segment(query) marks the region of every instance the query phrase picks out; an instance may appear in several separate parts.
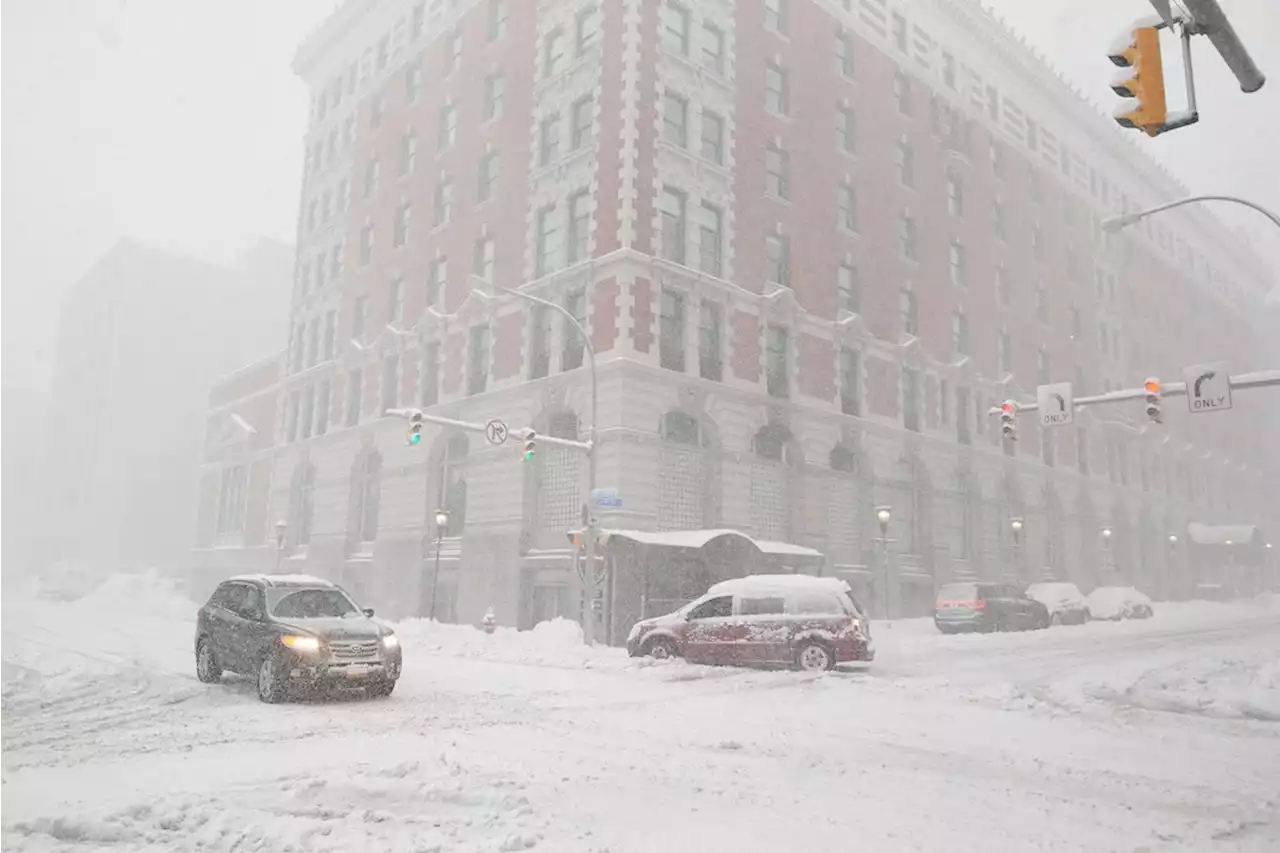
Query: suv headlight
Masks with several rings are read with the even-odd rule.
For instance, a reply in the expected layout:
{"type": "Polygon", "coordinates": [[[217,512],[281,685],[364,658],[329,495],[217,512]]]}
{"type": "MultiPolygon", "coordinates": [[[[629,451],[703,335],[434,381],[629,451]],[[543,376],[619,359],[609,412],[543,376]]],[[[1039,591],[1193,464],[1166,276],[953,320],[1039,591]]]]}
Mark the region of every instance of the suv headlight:
{"type": "Polygon", "coordinates": [[[285,635],[280,639],[285,646],[300,652],[311,653],[316,652],[320,649],[320,644],[318,639],[314,637],[291,635],[285,635]]]}
{"type": "Polygon", "coordinates": [[[398,637],[394,634],[388,634],[383,637],[382,640],[384,647],[389,649],[399,647],[399,642],[398,637]]]}

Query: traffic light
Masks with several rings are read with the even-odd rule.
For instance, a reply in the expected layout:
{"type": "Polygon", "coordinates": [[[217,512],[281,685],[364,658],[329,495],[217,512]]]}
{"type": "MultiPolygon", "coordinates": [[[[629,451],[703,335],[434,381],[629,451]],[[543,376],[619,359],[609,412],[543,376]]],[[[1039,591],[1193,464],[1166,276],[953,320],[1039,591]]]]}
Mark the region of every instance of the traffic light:
{"type": "Polygon", "coordinates": [[[1001,431],[1004,438],[1011,441],[1017,441],[1016,410],[1018,409],[1013,401],[1005,401],[1001,406],[1000,418],[1001,424],[1001,431]]]}
{"type": "Polygon", "coordinates": [[[1145,409],[1147,417],[1154,423],[1162,423],[1161,402],[1161,386],[1159,380],[1155,378],[1149,378],[1144,382],[1145,398],[1145,409]]]}
{"type": "Polygon", "coordinates": [[[526,434],[523,444],[522,457],[522,461],[529,462],[533,460],[535,452],[535,440],[536,436],[534,432],[530,430],[526,434]]]}
{"type": "Polygon", "coordinates": [[[1111,85],[1114,92],[1126,99],[1113,110],[1113,117],[1122,127],[1139,129],[1154,137],[1165,129],[1168,117],[1158,30],[1153,26],[1135,26],[1109,53],[1110,60],[1122,69],[1114,74],[1111,85]]]}
{"type": "Polygon", "coordinates": [[[410,425],[406,443],[411,446],[415,446],[421,442],[423,425],[423,414],[419,411],[414,411],[410,416],[410,425]]]}

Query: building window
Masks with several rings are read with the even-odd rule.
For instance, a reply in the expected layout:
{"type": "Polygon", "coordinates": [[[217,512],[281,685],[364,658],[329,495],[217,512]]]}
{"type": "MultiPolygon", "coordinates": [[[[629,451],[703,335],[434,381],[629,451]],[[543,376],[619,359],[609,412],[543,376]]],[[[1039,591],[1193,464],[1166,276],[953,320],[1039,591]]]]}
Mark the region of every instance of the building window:
{"type": "Polygon", "coordinates": [[[447,104],[440,108],[438,136],[438,151],[444,151],[449,150],[456,143],[458,115],[457,110],[453,105],[447,104]]]}
{"type": "Polygon", "coordinates": [[[318,385],[315,402],[315,421],[314,432],[318,437],[327,433],[330,402],[331,385],[329,381],[325,380],[318,385]]]}
{"type": "Polygon", "coordinates": [[[664,187],[661,202],[661,226],[662,258],[684,265],[686,257],[685,245],[686,223],[686,197],[684,193],[671,187],[664,187]]]}
{"type": "Polygon", "coordinates": [[[848,264],[842,264],[838,270],[837,285],[838,307],[840,311],[856,314],[860,312],[860,296],[859,292],[857,268],[848,264]]]}
{"type": "Polygon", "coordinates": [[[308,325],[307,344],[307,366],[312,367],[317,363],[319,354],[319,323],[318,319],[312,319],[308,325]]]}
{"type": "Polygon", "coordinates": [[[659,323],[659,359],[661,367],[678,372],[685,372],[685,294],[665,286],[661,291],[659,323]]]}
{"type": "Polygon", "coordinates": [[[851,108],[841,106],[837,111],[837,140],[839,151],[852,154],[856,151],[854,114],[851,108]]]}
{"type": "Polygon", "coordinates": [[[898,109],[902,115],[911,116],[913,112],[912,92],[910,79],[904,72],[895,72],[894,83],[894,91],[898,109]]]}
{"type": "Polygon", "coordinates": [[[766,193],[782,199],[789,199],[789,154],[784,150],[771,144],[766,151],[766,193]]]}
{"type": "Polygon", "coordinates": [[[560,117],[558,113],[554,113],[542,120],[539,127],[539,165],[546,166],[560,158],[560,117]]]}
{"type": "Polygon", "coordinates": [[[498,152],[490,152],[480,160],[477,193],[477,197],[480,202],[488,200],[493,194],[498,175],[500,161],[498,152]]]}
{"type": "Polygon", "coordinates": [[[323,352],[325,361],[332,360],[336,355],[336,330],[337,314],[336,310],[331,310],[326,313],[325,319],[323,352]]]}
{"type": "Polygon", "coordinates": [[[452,191],[452,180],[442,174],[435,189],[435,225],[439,226],[448,222],[451,217],[452,191]]]}
{"type": "Polygon", "coordinates": [[[920,432],[920,383],[918,371],[913,368],[903,367],[901,374],[902,379],[903,421],[904,426],[908,431],[920,432]]]}
{"type": "Polygon", "coordinates": [[[917,231],[914,218],[908,214],[903,214],[899,219],[899,247],[901,256],[907,261],[915,261],[917,257],[917,231]]]}
{"type": "Polygon", "coordinates": [[[1035,293],[1035,311],[1037,320],[1043,324],[1048,324],[1050,321],[1050,307],[1047,289],[1042,284],[1036,286],[1035,293]]]}
{"type": "Polygon", "coordinates": [[[717,277],[722,275],[722,214],[719,208],[704,200],[699,210],[699,266],[702,271],[717,277]]]}
{"type": "Polygon", "coordinates": [[[661,12],[662,26],[662,41],[665,49],[682,56],[689,56],[690,20],[690,12],[683,6],[674,2],[668,2],[663,5],[661,12]]]}
{"type": "Polygon", "coordinates": [[[404,282],[402,277],[393,278],[388,286],[387,320],[388,324],[395,326],[403,322],[404,310],[404,282]]]}
{"type": "Polygon", "coordinates": [[[506,0],[489,0],[488,8],[487,29],[488,40],[492,42],[500,38],[505,34],[507,19],[507,5],[506,0]]]}
{"type": "Polygon", "coordinates": [[[1038,380],[1039,384],[1049,384],[1052,380],[1051,375],[1052,373],[1050,356],[1046,350],[1040,349],[1037,354],[1037,364],[1038,380]]]}
{"type": "Polygon", "coordinates": [[[846,415],[860,416],[860,374],[861,368],[858,350],[843,345],[840,350],[840,402],[841,412],[846,415]]]}
{"type": "Polygon", "coordinates": [[[708,110],[703,110],[701,126],[701,156],[708,161],[722,165],[724,161],[723,145],[724,127],[723,119],[717,114],[708,110]]]}
{"type": "Polygon", "coordinates": [[[576,55],[581,56],[599,42],[600,34],[600,18],[598,6],[592,5],[578,11],[575,17],[575,31],[576,55]]]}
{"type": "Polygon", "coordinates": [[[361,266],[367,266],[371,261],[373,248],[374,232],[372,225],[366,225],[361,229],[360,248],[360,253],[359,258],[361,266]]]}
{"type": "Polygon", "coordinates": [[[955,59],[953,55],[944,52],[942,55],[942,71],[944,84],[949,88],[956,89],[955,59]]]}
{"type": "Polygon", "coordinates": [[[790,287],[789,262],[789,235],[775,233],[767,235],[765,239],[766,261],[766,281],[785,287],[790,287]]]}
{"type": "Polygon", "coordinates": [[[842,32],[836,35],[836,45],[837,67],[840,74],[846,78],[853,78],[855,74],[853,37],[848,33],[842,32]]]}
{"type": "Polygon", "coordinates": [[[1031,241],[1032,253],[1036,260],[1043,261],[1045,256],[1044,237],[1041,227],[1037,223],[1032,230],[1031,241]]]}
{"type": "Polygon", "coordinates": [[[767,391],[770,396],[778,398],[787,398],[789,394],[789,363],[788,354],[789,336],[786,328],[777,324],[769,324],[766,328],[765,354],[766,358],[765,366],[767,391]]]}
{"type": "Polygon", "coordinates": [[[473,247],[473,274],[487,282],[493,283],[494,279],[495,249],[495,240],[491,237],[483,237],[476,240],[473,247]]]}
{"type": "Polygon", "coordinates": [[[553,204],[544,207],[538,211],[536,223],[536,245],[535,274],[540,277],[554,271],[557,267],[561,239],[557,207],[553,204]]]}
{"type": "Polygon", "coordinates": [[[994,232],[997,239],[1003,242],[1007,239],[1006,208],[1002,201],[995,201],[993,209],[993,220],[994,232]]]}
{"type": "Polygon", "coordinates": [[[725,45],[725,36],[722,30],[708,21],[704,21],[702,31],[702,57],[701,64],[719,74],[724,75],[725,45]]]}
{"type": "Polygon", "coordinates": [[[958,237],[953,237],[950,244],[949,255],[950,276],[953,284],[963,287],[967,285],[967,260],[965,248],[958,237]]]}
{"type": "Polygon", "coordinates": [[[353,302],[352,338],[358,340],[362,340],[365,335],[367,327],[368,311],[368,296],[360,296],[353,302]]]}
{"type": "Polygon", "coordinates": [[[402,204],[396,209],[394,222],[393,235],[393,246],[398,248],[403,246],[406,242],[408,238],[411,218],[411,208],[408,202],[402,204]]]}
{"type": "Polygon", "coordinates": [[[359,527],[356,540],[361,543],[376,541],[379,519],[380,490],[381,482],[381,455],[374,450],[368,454],[359,462],[360,466],[357,482],[357,490],[356,499],[358,504],[356,516],[359,527]]]}
{"type": "Polygon", "coordinates": [[[847,184],[841,184],[838,189],[838,223],[841,229],[850,232],[857,232],[857,212],[856,195],[853,187],[847,184]]]}
{"type": "Polygon", "coordinates": [[[563,42],[565,34],[559,29],[555,29],[547,35],[544,43],[542,68],[544,77],[549,78],[558,74],[564,69],[566,62],[563,42]]]}
{"type": "Polygon", "coordinates": [[[376,130],[381,127],[384,113],[384,99],[381,93],[377,93],[371,98],[370,107],[370,126],[372,130],[376,130]]]}
{"type": "Polygon", "coordinates": [[[505,91],[505,78],[500,72],[489,76],[485,79],[483,116],[487,122],[501,116],[505,91]]]}
{"type": "Polygon", "coordinates": [[[910,336],[917,336],[919,332],[918,325],[918,305],[916,293],[908,288],[903,288],[900,292],[900,310],[903,334],[910,336]]]}
{"type": "Polygon", "coordinates": [[[398,355],[388,355],[383,360],[381,391],[381,412],[385,413],[388,409],[396,408],[398,400],[399,361],[398,355]]]}
{"type": "Polygon", "coordinates": [[[789,98],[787,73],[783,68],[771,62],[767,62],[765,73],[765,82],[766,96],[765,101],[766,109],[779,116],[787,116],[789,112],[789,98]]]}
{"type": "Polygon", "coordinates": [[[953,357],[957,359],[969,356],[969,327],[966,314],[960,309],[956,309],[952,315],[952,347],[953,357]]]}
{"type": "Polygon", "coordinates": [[[700,304],[699,313],[699,376],[704,379],[718,381],[722,380],[722,338],[723,308],[717,303],[703,298],[700,304]]]}
{"type": "Polygon", "coordinates": [[[764,0],[765,14],[765,28],[784,35],[788,32],[789,0],[764,0]]]}
{"type": "Polygon", "coordinates": [[[528,378],[532,380],[543,378],[549,374],[552,313],[550,309],[542,305],[534,305],[530,313],[530,323],[531,327],[528,378]]]}
{"type": "MultiPolygon", "coordinates": [[[[423,33],[425,25],[425,2],[418,2],[413,7],[411,19],[410,38],[415,39],[419,38],[423,33]]],[[[354,82],[355,74],[353,65],[352,73],[350,77],[350,85],[354,87],[354,82]]]]}
{"type": "Polygon", "coordinates": [[[420,405],[424,407],[432,406],[438,403],[439,397],[440,345],[437,341],[425,345],[423,352],[420,382],[420,405]]]}
{"type": "Polygon", "coordinates": [[[446,37],[444,45],[444,77],[452,74],[458,67],[461,60],[463,44],[461,33],[453,32],[446,37]]]}
{"type": "Polygon", "coordinates": [[[963,216],[964,210],[964,204],[963,185],[959,176],[953,173],[947,175],[948,208],[950,215],[958,217],[963,216]]]}
{"type": "Polygon", "coordinates": [[[415,103],[421,88],[421,68],[419,64],[415,63],[407,68],[405,77],[406,87],[406,102],[410,104],[415,103]]]}
{"type": "Polygon", "coordinates": [[[667,91],[664,96],[663,119],[663,137],[665,141],[683,148],[688,144],[687,122],[688,116],[688,100],[674,93],[667,91]]]}
{"type": "Polygon", "coordinates": [[[438,304],[446,288],[448,277],[447,257],[437,257],[430,262],[429,271],[427,301],[430,306],[438,304]]]}
{"type": "Polygon", "coordinates": [[[345,410],[345,418],[344,422],[346,427],[353,427],[358,425],[362,407],[362,384],[363,372],[359,369],[349,371],[347,378],[345,410]]]}
{"type": "Polygon", "coordinates": [[[330,278],[336,281],[343,271],[343,245],[340,241],[331,248],[330,265],[330,278]]]}
{"type": "Polygon", "coordinates": [[[406,176],[413,172],[416,160],[416,135],[411,129],[401,137],[399,166],[399,175],[406,176]]]}
{"type": "Polygon", "coordinates": [[[1009,307],[1011,299],[1011,286],[1007,270],[1002,266],[997,266],[995,273],[997,298],[999,304],[1003,307],[1009,307]]]}
{"type": "MultiPolygon", "coordinates": [[[[583,366],[584,344],[577,330],[566,320],[562,326],[562,339],[561,370],[566,371],[583,366]]],[[[563,306],[585,331],[586,328],[586,294],[585,287],[577,287],[566,294],[563,306]]]]}
{"type": "Polygon", "coordinates": [[[487,324],[471,327],[469,334],[467,378],[467,391],[469,396],[485,392],[489,375],[490,343],[490,330],[487,324]]]}
{"type": "Polygon", "coordinates": [[[233,535],[241,532],[243,527],[247,477],[246,469],[242,466],[224,468],[221,475],[216,522],[216,531],[219,536],[233,535]]]}
{"type": "Polygon", "coordinates": [[[897,173],[899,182],[903,187],[914,188],[914,150],[909,142],[903,140],[898,143],[895,150],[897,173]]]}
{"type": "Polygon", "coordinates": [[[371,199],[376,192],[377,188],[380,168],[378,159],[373,157],[366,165],[365,172],[364,191],[363,195],[365,199],[371,199]]]}
{"type": "Polygon", "coordinates": [[[1009,332],[1005,331],[1001,331],[998,341],[998,362],[999,370],[1004,374],[1011,374],[1013,371],[1013,347],[1011,338],[1009,332]]]}
{"type": "Polygon", "coordinates": [[[593,121],[593,109],[594,103],[592,97],[588,95],[579,99],[572,105],[571,118],[572,122],[571,131],[571,148],[576,151],[588,145],[592,141],[593,121]]]}
{"type": "Polygon", "coordinates": [[[567,245],[567,263],[572,264],[584,260],[589,256],[590,217],[591,215],[589,191],[583,190],[576,193],[569,198],[569,229],[567,245]]]}
{"type": "Polygon", "coordinates": [[[898,13],[894,13],[892,17],[892,34],[895,45],[899,51],[904,52],[908,51],[907,23],[904,17],[898,13]]]}

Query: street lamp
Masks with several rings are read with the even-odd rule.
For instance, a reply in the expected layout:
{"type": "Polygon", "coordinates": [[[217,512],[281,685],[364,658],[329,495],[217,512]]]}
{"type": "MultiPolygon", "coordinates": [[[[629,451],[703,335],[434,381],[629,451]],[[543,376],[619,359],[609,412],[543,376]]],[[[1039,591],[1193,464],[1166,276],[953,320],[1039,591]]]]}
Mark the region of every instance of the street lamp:
{"type": "Polygon", "coordinates": [[[1100,532],[1104,547],[1104,568],[1109,573],[1113,572],[1114,568],[1112,564],[1110,542],[1113,535],[1112,527],[1104,526],[1100,532]]]}
{"type": "Polygon", "coordinates": [[[438,588],[440,557],[443,536],[448,524],[450,516],[448,511],[442,508],[436,510],[434,516],[436,527],[436,543],[432,587],[431,601],[429,613],[429,619],[434,621],[436,613],[436,604],[438,588]]]}
{"type": "Polygon", "coordinates": [[[1021,579],[1020,553],[1021,539],[1024,526],[1024,519],[1021,517],[1013,517],[1010,522],[1013,538],[1013,574],[1016,579],[1021,579]]]}
{"type": "Polygon", "coordinates": [[[1141,211],[1110,217],[1101,222],[1102,230],[1107,233],[1115,233],[1154,214],[1195,202],[1208,201],[1221,201],[1239,204],[1260,212],[1280,228],[1280,216],[1258,204],[1238,197],[1226,195],[1201,195],[1180,199],[1141,211]]]}
{"type": "Polygon", "coordinates": [[[276,558],[275,565],[277,574],[280,570],[282,557],[285,547],[287,527],[287,522],[282,519],[276,522],[274,526],[275,531],[276,549],[276,558]]]}
{"type": "MultiPolygon", "coordinates": [[[[495,294],[504,293],[543,306],[560,314],[575,331],[583,343],[588,358],[591,388],[591,423],[589,428],[588,475],[588,502],[585,508],[584,555],[586,570],[583,577],[585,601],[589,603],[583,617],[584,641],[589,645],[595,642],[595,619],[592,604],[595,600],[596,585],[595,560],[597,541],[597,524],[590,504],[597,487],[598,409],[598,380],[595,350],[590,336],[583,326],[573,314],[560,304],[518,290],[499,288],[493,283],[474,275],[472,279],[489,287],[495,294]]],[[[493,295],[472,286],[471,291],[483,300],[492,300],[493,295]]]]}
{"type": "Polygon", "coordinates": [[[887,625],[890,613],[889,602],[889,585],[888,548],[889,540],[887,536],[888,527],[892,518],[891,507],[887,505],[880,505],[875,508],[875,515],[880,531],[877,541],[881,546],[882,579],[883,587],[881,598],[881,610],[887,625]]]}

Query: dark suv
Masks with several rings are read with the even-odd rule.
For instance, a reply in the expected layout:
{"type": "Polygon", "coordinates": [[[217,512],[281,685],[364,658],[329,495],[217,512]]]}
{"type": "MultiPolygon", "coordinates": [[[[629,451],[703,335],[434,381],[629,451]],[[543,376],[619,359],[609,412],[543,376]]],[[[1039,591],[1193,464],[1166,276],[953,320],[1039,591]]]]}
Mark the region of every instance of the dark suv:
{"type": "Polygon", "coordinates": [[[935,626],[944,634],[967,630],[998,631],[1047,628],[1052,621],[1046,605],[1029,597],[1020,586],[1004,583],[953,583],[942,586],[938,592],[934,615],[935,626]]]}
{"type": "Polygon", "coordinates": [[[361,610],[341,588],[325,580],[303,575],[244,575],[223,581],[199,612],[194,646],[198,679],[208,684],[219,681],[224,670],[256,678],[259,699],[274,704],[296,693],[324,686],[362,687],[372,696],[389,696],[401,672],[402,654],[397,637],[388,626],[373,618],[373,609],[361,610]]]}

